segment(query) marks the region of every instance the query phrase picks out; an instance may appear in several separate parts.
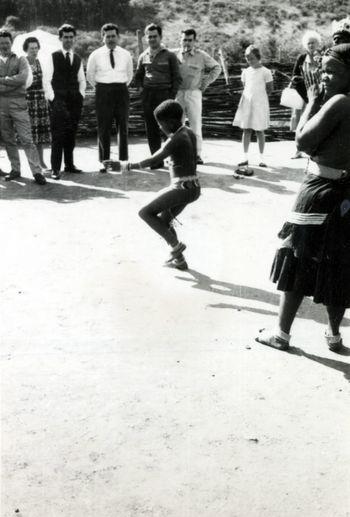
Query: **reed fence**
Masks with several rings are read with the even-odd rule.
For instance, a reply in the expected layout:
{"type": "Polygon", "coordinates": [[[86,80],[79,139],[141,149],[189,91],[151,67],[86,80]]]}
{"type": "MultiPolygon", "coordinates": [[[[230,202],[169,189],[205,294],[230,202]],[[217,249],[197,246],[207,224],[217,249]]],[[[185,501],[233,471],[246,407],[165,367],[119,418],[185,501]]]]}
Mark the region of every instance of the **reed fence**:
{"type": "MultiPolygon", "coordinates": [[[[224,138],[241,139],[241,129],[232,125],[232,121],[239,102],[242,91],[242,86],[240,80],[242,64],[229,69],[229,85],[222,76],[205,91],[203,98],[203,136],[210,138],[224,138]]],[[[287,86],[292,68],[292,64],[270,63],[265,65],[274,72],[274,92],[269,96],[271,125],[265,134],[268,140],[289,140],[294,138],[294,134],[289,129],[289,122],[291,110],[280,105],[280,98],[282,89],[287,86]]],[[[83,114],[79,127],[79,135],[84,137],[96,135],[96,119],[94,95],[94,91],[91,87],[87,92],[84,104],[83,114]]],[[[138,90],[130,87],[130,106],[129,129],[130,135],[145,135],[143,114],[140,96],[138,90]]]]}

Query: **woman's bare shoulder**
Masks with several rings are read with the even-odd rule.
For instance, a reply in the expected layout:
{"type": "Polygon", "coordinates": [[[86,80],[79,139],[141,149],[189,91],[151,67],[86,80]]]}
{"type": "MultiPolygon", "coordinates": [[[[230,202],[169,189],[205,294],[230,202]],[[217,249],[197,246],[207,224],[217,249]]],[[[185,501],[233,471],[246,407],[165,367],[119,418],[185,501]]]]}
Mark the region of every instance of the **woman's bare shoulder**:
{"type": "Polygon", "coordinates": [[[347,110],[350,109],[350,96],[343,94],[337,94],[333,96],[324,104],[324,108],[333,109],[343,109],[347,110]]]}

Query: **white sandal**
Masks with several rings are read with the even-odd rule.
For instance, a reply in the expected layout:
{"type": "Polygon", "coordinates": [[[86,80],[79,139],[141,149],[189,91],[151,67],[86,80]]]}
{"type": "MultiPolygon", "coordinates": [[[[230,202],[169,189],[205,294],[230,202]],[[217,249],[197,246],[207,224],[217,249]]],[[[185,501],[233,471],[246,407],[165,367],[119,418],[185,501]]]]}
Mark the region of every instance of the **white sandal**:
{"type": "Polygon", "coordinates": [[[282,351],[286,351],[289,349],[289,345],[290,335],[280,331],[277,333],[271,330],[264,329],[259,330],[259,335],[254,339],[259,343],[276,349],[282,351]]]}
{"type": "Polygon", "coordinates": [[[325,339],[327,344],[330,351],[334,352],[338,352],[342,349],[343,345],[341,334],[335,335],[335,336],[328,333],[328,329],[326,329],[325,334],[325,339]]]}

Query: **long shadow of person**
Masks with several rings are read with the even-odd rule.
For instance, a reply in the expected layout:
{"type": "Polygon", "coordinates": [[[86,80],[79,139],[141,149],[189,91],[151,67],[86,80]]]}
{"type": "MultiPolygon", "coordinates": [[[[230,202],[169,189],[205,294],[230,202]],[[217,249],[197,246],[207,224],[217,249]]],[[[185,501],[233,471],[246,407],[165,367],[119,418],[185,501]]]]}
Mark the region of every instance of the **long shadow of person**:
{"type": "MultiPolygon", "coordinates": [[[[296,193],[296,189],[295,191],[287,189],[282,183],[283,180],[294,181],[299,184],[303,180],[303,175],[301,170],[290,169],[285,167],[278,168],[278,171],[274,172],[257,167],[250,167],[254,172],[254,176],[246,177],[242,175],[241,180],[243,185],[248,187],[265,188],[271,192],[274,193],[291,195],[296,193]]],[[[224,163],[214,162],[207,162],[205,166],[218,168],[226,170],[233,175],[235,171],[236,167],[224,163]]],[[[230,174],[221,174],[223,175],[209,173],[209,174],[201,170],[200,175],[201,179],[208,182],[211,182],[211,178],[217,176],[231,178],[230,174]]],[[[210,184],[206,185],[203,183],[204,186],[211,186],[210,184]]]]}
{"type": "MultiPolygon", "coordinates": [[[[115,188],[124,191],[158,192],[160,190],[169,186],[169,172],[165,167],[164,169],[154,170],[145,169],[133,170],[123,174],[112,172],[104,174],[95,172],[89,173],[83,175],[69,176],[69,180],[79,183],[91,183],[96,186],[115,188]]],[[[247,193],[250,191],[235,188],[239,180],[235,180],[228,175],[222,174],[199,174],[200,181],[202,187],[211,188],[217,188],[232,193],[247,193]]],[[[63,178],[68,179],[65,175],[63,178]]]]}
{"type": "MultiPolygon", "coordinates": [[[[250,300],[255,300],[266,303],[271,305],[278,306],[280,297],[279,294],[248,286],[238,285],[224,281],[211,279],[209,276],[192,269],[188,269],[186,273],[192,276],[177,276],[178,279],[192,283],[192,288],[202,290],[225,296],[250,300]]],[[[324,307],[313,303],[310,299],[305,298],[302,306],[298,314],[302,319],[310,319],[322,324],[326,324],[326,316],[324,307]]],[[[245,310],[252,312],[269,315],[277,315],[277,311],[271,311],[256,307],[220,303],[218,304],[210,304],[208,307],[222,309],[245,310]]],[[[350,326],[350,320],[345,318],[341,324],[345,326],[350,326]]]]}
{"type": "MultiPolygon", "coordinates": [[[[123,175],[109,175],[111,180],[118,184],[122,190],[147,191],[156,192],[163,188],[169,186],[169,173],[167,169],[152,170],[146,169],[132,171],[123,175]]],[[[203,174],[202,172],[198,172],[201,185],[204,188],[217,188],[224,191],[237,194],[246,194],[250,191],[237,188],[240,180],[235,180],[227,174],[203,174]]]]}
{"type": "Polygon", "coordinates": [[[169,185],[169,175],[166,170],[143,170],[133,170],[123,174],[115,172],[100,173],[96,171],[88,172],[84,174],[70,175],[64,175],[62,179],[67,180],[78,185],[90,186],[91,188],[104,189],[115,189],[126,192],[131,191],[156,192],[169,185]]]}
{"type": "Polygon", "coordinates": [[[94,182],[89,174],[83,175],[71,175],[63,177],[63,181],[48,181],[46,185],[40,186],[27,177],[22,177],[18,180],[0,184],[0,199],[4,200],[19,199],[44,199],[60,203],[67,204],[100,197],[107,198],[112,198],[127,199],[127,196],[122,192],[115,185],[103,184],[103,182],[94,182]]]}
{"type": "MultiPolygon", "coordinates": [[[[302,348],[292,346],[287,353],[300,356],[316,362],[325,366],[341,372],[343,373],[346,380],[350,382],[350,364],[338,360],[332,359],[327,358],[305,352],[302,348]]],[[[350,349],[346,347],[343,347],[342,351],[339,352],[338,355],[346,356],[350,356],[350,349]]]]}

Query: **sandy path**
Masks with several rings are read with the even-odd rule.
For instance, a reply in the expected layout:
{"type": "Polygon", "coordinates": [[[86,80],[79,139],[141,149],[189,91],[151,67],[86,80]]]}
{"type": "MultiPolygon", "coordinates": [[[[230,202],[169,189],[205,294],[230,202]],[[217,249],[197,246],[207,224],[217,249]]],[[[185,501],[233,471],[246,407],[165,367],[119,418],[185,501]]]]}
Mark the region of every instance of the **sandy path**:
{"type": "MultiPolygon", "coordinates": [[[[239,143],[207,141],[204,165],[200,169],[204,187],[201,199],[185,211],[179,231],[188,246],[187,256],[191,269],[185,273],[161,267],[168,249],[137,217],[138,208],[167,181],[167,173],[132,173],[128,178],[91,172],[40,188],[26,178],[10,184],[0,181],[1,218],[0,227],[1,256],[0,311],[2,361],[2,516],[43,517],[343,517],[350,516],[350,416],[349,407],[350,347],[341,356],[330,353],[323,342],[324,311],[307,300],[293,329],[293,353],[282,353],[262,347],[253,341],[256,329],[274,324],[279,298],[267,278],[278,231],[301,181],[303,161],[290,161],[294,143],[269,143],[266,158],[272,167],[244,180],[233,180],[231,173],[240,149],[239,143]]],[[[94,141],[80,146],[76,163],[90,171],[98,171],[94,141]]],[[[131,154],[137,160],[146,154],[145,142],[134,141],[131,154]]],[[[350,319],[345,320],[344,341],[350,346],[350,319]]]]}

